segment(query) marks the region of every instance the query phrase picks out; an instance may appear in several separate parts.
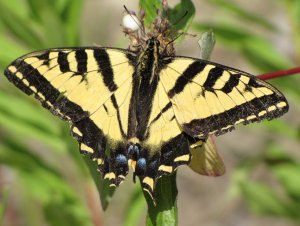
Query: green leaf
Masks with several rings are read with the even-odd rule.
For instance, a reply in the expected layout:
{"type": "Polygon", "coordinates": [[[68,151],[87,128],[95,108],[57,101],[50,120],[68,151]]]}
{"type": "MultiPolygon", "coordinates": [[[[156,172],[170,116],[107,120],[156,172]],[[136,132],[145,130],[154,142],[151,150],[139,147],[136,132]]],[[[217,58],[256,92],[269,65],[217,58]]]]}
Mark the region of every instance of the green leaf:
{"type": "Polygon", "coordinates": [[[151,1],[145,0],[140,0],[139,2],[139,6],[141,10],[144,10],[145,14],[145,19],[144,21],[146,26],[149,27],[150,27],[156,18],[157,16],[157,10],[161,10],[162,8],[161,0],[155,0],[151,1]]]}
{"type": "Polygon", "coordinates": [[[178,31],[178,30],[187,31],[187,30],[191,24],[195,15],[195,8],[193,2],[190,0],[181,0],[179,4],[177,4],[174,8],[170,8],[168,11],[168,18],[170,22],[173,27],[172,28],[178,31]]]}
{"type": "Polygon", "coordinates": [[[178,225],[178,221],[177,198],[178,193],[176,183],[176,173],[169,176],[164,176],[160,178],[157,182],[155,190],[156,205],[154,205],[153,201],[144,190],[144,195],[146,199],[148,206],[148,214],[146,220],[146,226],[161,226],[170,225],[174,226],[178,225]]]}
{"type": "Polygon", "coordinates": [[[29,104],[29,102],[21,98],[10,95],[0,91],[0,121],[2,128],[6,128],[7,130],[19,135],[19,136],[23,138],[28,137],[38,139],[53,147],[54,150],[59,151],[66,151],[66,146],[65,142],[60,135],[60,128],[58,123],[53,123],[53,119],[50,113],[43,109],[39,106],[35,104],[29,104]]]}
{"type": "Polygon", "coordinates": [[[224,23],[219,23],[217,24],[211,23],[195,22],[197,23],[193,23],[193,29],[200,32],[211,30],[213,31],[217,39],[224,42],[227,41],[227,42],[232,44],[236,43],[238,45],[242,45],[239,43],[246,39],[250,36],[252,36],[251,34],[243,29],[240,29],[239,27],[224,23]]]}
{"type": "Polygon", "coordinates": [[[254,12],[250,12],[242,8],[235,2],[230,1],[226,0],[210,0],[209,3],[211,3],[220,9],[228,11],[227,12],[227,14],[238,17],[238,20],[242,20],[246,22],[248,23],[246,24],[253,24],[257,26],[260,26],[267,29],[272,31],[276,31],[277,30],[275,26],[270,22],[265,19],[260,15],[258,15],[254,12]]]}
{"type": "Polygon", "coordinates": [[[79,2],[81,2],[81,0],[57,0],[54,2],[50,0],[51,3],[54,4],[54,7],[57,12],[62,16],[60,17],[65,17],[64,13],[67,9],[68,8],[73,4],[75,4],[75,5],[79,2]]]}
{"type": "Polygon", "coordinates": [[[300,162],[296,161],[298,160],[290,156],[284,151],[282,149],[278,144],[273,144],[271,145],[270,145],[266,153],[266,162],[268,165],[271,171],[278,179],[280,183],[283,187],[284,189],[291,198],[291,199],[295,201],[297,200],[300,204],[300,183],[298,179],[300,174],[300,162]]]}
{"type": "Polygon", "coordinates": [[[269,187],[260,183],[256,183],[249,181],[244,181],[240,183],[240,188],[243,193],[243,196],[247,202],[248,206],[254,211],[259,214],[263,214],[281,216],[285,216],[289,214],[290,209],[289,209],[287,204],[283,202],[275,192],[269,187]]]}
{"type": "Polygon", "coordinates": [[[57,225],[70,225],[64,221],[72,222],[76,222],[76,225],[91,225],[90,218],[85,205],[72,188],[66,183],[66,179],[54,168],[46,163],[42,158],[28,150],[24,144],[18,142],[15,138],[13,139],[8,138],[4,140],[2,136],[2,141],[0,147],[0,162],[5,165],[9,166],[17,172],[16,174],[18,183],[25,195],[25,198],[30,197],[28,201],[30,203],[34,201],[40,203],[44,207],[43,211],[48,221],[57,223],[57,225]],[[52,207],[57,206],[56,210],[60,213],[54,211],[52,207]],[[50,214],[54,219],[49,219],[50,214]],[[59,218],[62,222],[58,223],[59,218]]]}
{"type": "Polygon", "coordinates": [[[100,174],[96,169],[97,169],[97,165],[96,162],[92,161],[92,160],[85,156],[84,155],[84,159],[89,169],[90,173],[97,188],[100,198],[101,203],[103,210],[106,210],[108,207],[110,203],[115,191],[115,187],[110,187],[110,185],[109,180],[105,179],[102,178],[100,174]]]}
{"type": "MultiPolygon", "coordinates": [[[[17,96],[10,95],[0,91],[0,107],[1,111],[0,113],[4,116],[11,117],[11,120],[15,120],[19,119],[25,123],[30,124],[40,130],[40,132],[43,131],[48,134],[54,134],[59,135],[59,129],[57,124],[53,123],[53,119],[51,113],[43,109],[38,103],[34,103],[30,102],[29,98],[21,98],[17,96]]],[[[25,96],[21,92],[21,95],[25,96]]],[[[59,119],[56,120],[59,121],[59,119]]]]}
{"type": "Polygon", "coordinates": [[[24,184],[24,189],[31,198],[30,200],[36,200],[42,204],[43,208],[42,210],[47,221],[53,225],[70,225],[69,223],[73,222],[76,225],[92,225],[88,210],[86,206],[82,201],[77,193],[72,189],[71,185],[66,184],[66,179],[60,178],[41,169],[38,168],[29,173],[25,172],[19,172],[20,178],[20,183],[24,184]],[[56,206],[56,210],[53,210],[55,206],[56,206]]]}
{"type": "Polygon", "coordinates": [[[276,175],[280,182],[288,193],[292,199],[297,200],[300,202],[300,192],[299,194],[300,188],[300,183],[299,179],[300,171],[300,164],[290,163],[283,163],[281,164],[277,164],[272,167],[271,168],[272,172],[276,175]]]}
{"type": "Polygon", "coordinates": [[[80,174],[81,175],[85,178],[90,178],[91,176],[89,171],[83,158],[84,155],[81,154],[79,150],[79,145],[78,141],[71,136],[70,131],[70,127],[68,124],[62,123],[60,129],[61,133],[61,137],[66,146],[67,152],[69,155],[74,161],[77,167],[78,175],[80,174]]]}
{"type": "Polygon", "coordinates": [[[62,201],[58,200],[53,200],[55,201],[50,202],[44,206],[43,210],[45,217],[45,218],[49,224],[49,225],[56,226],[65,226],[84,225],[88,225],[92,226],[93,225],[88,215],[84,216],[83,214],[79,212],[80,209],[76,210],[77,207],[73,205],[77,205],[75,200],[69,199],[67,199],[62,201]],[[77,213],[81,215],[76,215],[77,213]]]}
{"type": "Polygon", "coordinates": [[[142,214],[145,210],[145,202],[143,194],[141,191],[141,187],[138,185],[134,187],[136,188],[135,189],[127,206],[129,206],[131,207],[127,209],[124,222],[124,226],[129,226],[138,225],[139,222],[142,214]]]}
{"type": "Polygon", "coordinates": [[[71,3],[66,6],[62,14],[63,15],[65,31],[66,35],[66,43],[68,43],[68,45],[74,46],[79,45],[79,36],[80,38],[79,31],[79,25],[81,13],[82,12],[83,2],[82,0],[72,0],[72,4],[70,0],[68,1],[71,3]]]}
{"type": "Polygon", "coordinates": [[[279,2],[283,7],[286,11],[286,15],[289,17],[289,21],[290,21],[292,35],[294,43],[293,45],[296,57],[294,58],[299,59],[300,57],[300,19],[299,21],[300,15],[300,2],[297,0],[289,0],[287,1],[279,1],[279,2]]]}
{"type": "MultiPolygon", "coordinates": [[[[282,87],[281,90],[283,93],[288,95],[296,100],[296,102],[299,102],[300,100],[300,94],[299,90],[300,76],[294,75],[293,76],[283,77],[272,80],[271,81],[272,84],[276,85],[276,87],[282,87]]],[[[295,108],[300,107],[296,105],[295,108]]]]}
{"type": "Polygon", "coordinates": [[[21,41],[30,46],[34,48],[39,48],[42,44],[40,37],[37,33],[34,28],[36,27],[32,26],[27,26],[28,24],[32,24],[32,22],[29,18],[25,17],[21,17],[17,14],[10,10],[3,4],[0,1],[0,18],[10,33],[11,33],[17,38],[21,41]]]}
{"type": "Polygon", "coordinates": [[[0,198],[0,225],[2,225],[3,221],[6,208],[8,203],[9,197],[9,191],[10,191],[8,187],[6,186],[5,186],[1,189],[0,198]]]}
{"type": "Polygon", "coordinates": [[[49,6],[49,1],[47,0],[42,1],[36,0],[28,0],[26,1],[29,7],[31,16],[37,21],[40,21],[42,15],[41,8],[42,10],[45,6],[45,5],[49,7],[50,5],[49,6]]]}
{"type": "Polygon", "coordinates": [[[288,137],[288,138],[297,140],[299,137],[298,131],[296,127],[295,129],[295,125],[291,125],[291,124],[280,119],[276,120],[270,121],[265,121],[262,123],[249,125],[248,129],[249,128],[254,129],[260,128],[264,128],[267,129],[268,133],[273,134],[275,134],[281,137],[288,137]]]}
{"type": "Polygon", "coordinates": [[[63,23],[59,15],[53,9],[53,7],[45,7],[40,9],[41,15],[40,14],[41,19],[41,23],[43,27],[43,42],[46,48],[52,47],[63,46],[67,44],[65,40],[65,32],[63,23]],[[52,32],[55,31],[57,32],[52,32]]]}
{"type": "Polygon", "coordinates": [[[273,164],[284,163],[293,163],[295,162],[291,156],[289,156],[288,152],[283,151],[281,146],[274,142],[270,142],[268,146],[265,155],[265,159],[264,159],[267,163],[268,165],[272,166],[273,164]]]}
{"type": "Polygon", "coordinates": [[[24,18],[25,17],[29,14],[28,2],[29,0],[13,0],[9,1],[1,1],[1,3],[0,3],[3,8],[4,5],[4,9],[7,9],[15,14],[16,14],[20,17],[24,18]]]}
{"type": "MultiPolygon", "coordinates": [[[[1,71],[3,71],[6,66],[13,60],[18,56],[20,56],[29,51],[29,49],[27,49],[27,47],[21,45],[21,44],[11,40],[11,38],[3,35],[0,35],[0,50],[1,48],[0,55],[0,63],[1,71]]],[[[3,78],[2,76],[1,80],[3,78]]]]}
{"type": "Polygon", "coordinates": [[[20,142],[20,140],[15,138],[14,139],[7,137],[2,136],[1,139],[0,157],[0,162],[7,165],[12,166],[16,169],[17,169],[23,172],[32,172],[35,168],[40,168],[49,172],[54,175],[58,176],[59,174],[57,170],[56,170],[52,167],[46,164],[46,162],[39,157],[35,154],[34,154],[27,149],[23,142],[20,142]]]}
{"type": "Polygon", "coordinates": [[[278,52],[271,43],[267,40],[262,38],[252,36],[250,37],[249,37],[243,42],[242,51],[245,56],[251,63],[257,67],[262,71],[266,72],[283,70],[284,69],[290,68],[292,65],[289,60],[285,59],[282,55],[282,54],[278,52]]]}
{"type": "Polygon", "coordinates": [[[264,38],[254,35],[251,33],[240,27],[235,26],[227,24],[220,23],[216,24],[204,23],[195,23],[193,27],[195,29],[198,31],[204,31],[202,30],[212,29],[215,34],[218,41],[224,42],[230,49],[232,52],[232,48],[237,49],[243,53],[243,54],[249,61],[251,63],[262,71],[267,72],[280,70],[288,68],[292,66],[290,62],[282,56],[282,54],[278,52],[270,42],[264,38]]]}

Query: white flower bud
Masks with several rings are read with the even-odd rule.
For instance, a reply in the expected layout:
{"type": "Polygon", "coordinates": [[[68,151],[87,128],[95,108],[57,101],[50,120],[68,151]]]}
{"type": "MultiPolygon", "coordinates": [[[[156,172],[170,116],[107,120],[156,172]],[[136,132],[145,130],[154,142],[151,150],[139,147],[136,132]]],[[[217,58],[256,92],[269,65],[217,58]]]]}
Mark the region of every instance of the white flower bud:
{"type": "Polygon", "coordinates": [[[141,25],[139,19],[134,15],[130,14],[126,14],[123,18],[122,21],[124,28],[131,29],[132,31],[136,31],[139,30],[139,29],[141,25]]]}

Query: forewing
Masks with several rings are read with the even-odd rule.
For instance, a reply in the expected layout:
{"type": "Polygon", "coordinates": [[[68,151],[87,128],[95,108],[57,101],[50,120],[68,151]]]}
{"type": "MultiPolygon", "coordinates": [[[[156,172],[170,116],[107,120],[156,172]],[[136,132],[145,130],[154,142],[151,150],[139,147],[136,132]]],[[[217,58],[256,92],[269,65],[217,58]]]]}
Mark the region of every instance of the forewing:
{"type": "Polygon", "coordinates": [[[112,145],[119,142],[122,142],[127,131],[128,121],[129,102],[132,90],[132,76],[134,71],[134,67],[130,62],[128,52],[124,50],[105,48],[72,48],[70,49],[51,49],[42,51],[34,52],[17,59],[6,69],[5,74],[8,79],[28,95],[33,95],[48,109],[53,113],[72,123],[72,134],[79,141],[81,151],[90,155],[102,165],[104,161],[105,149],[107,144],[112,145]]]}
{"type": "Polygon", "coordinates": [[[261,80],[256,77],[245,72],[210,62],[184,57],[176,57],[171,60],[166,58],[168,62],[160,74],[160,80],[164,87],[165,91],[172,102],[172,106],[177,120],[185,132],[194,137],[205,138],[212,134],[219,135],[231,130],[239,123],[247,124],[251,122],[259,121],[265,118],[269,120],[280,116],[288,111],[288,104],[284,96],[275,88],[266,82],[261,80]]]}

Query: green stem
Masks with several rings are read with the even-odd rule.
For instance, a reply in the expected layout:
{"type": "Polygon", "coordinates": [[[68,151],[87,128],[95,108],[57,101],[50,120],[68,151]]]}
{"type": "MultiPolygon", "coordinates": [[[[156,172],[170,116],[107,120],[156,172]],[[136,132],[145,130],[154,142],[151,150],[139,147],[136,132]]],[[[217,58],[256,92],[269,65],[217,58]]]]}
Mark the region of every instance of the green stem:
{"type": "Polygon", "coordinates": [[[148,206],[148,212],[146,220],[146,226],[174,226],[178,225],[178,217],[177,200],[177,196],[178,192],[176,182],[176,173],[169,176],[164,176],[158,180],[156,185],[155,192],[156,204],[154,204],[152,199],[150,198],[148,194],[144,193],[148,206]]]}
{"type": "Polygon", "coordinates": [[[97,166],[96,162],[90,160],[90,158],[86,156],[84,156],[84,159],[86,163],[91,174],[93,180],[97,188],[99,195],[103,211],[104,209],[104,212],[107,208],[115,191],[115,187],[110,187],[110,184],[108,180],[101,177],[100,178],[99,172],[96,171],[97,166]]]}

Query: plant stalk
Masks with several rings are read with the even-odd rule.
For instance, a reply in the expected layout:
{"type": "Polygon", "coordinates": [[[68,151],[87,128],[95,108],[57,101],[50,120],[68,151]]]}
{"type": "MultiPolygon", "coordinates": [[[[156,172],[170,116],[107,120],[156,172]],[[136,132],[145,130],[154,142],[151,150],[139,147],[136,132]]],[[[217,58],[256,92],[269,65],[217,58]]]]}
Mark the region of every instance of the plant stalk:
{"type": "Polygon", "coordinates": [[[300,73],[300,67],[295,67],[297,68],[294,68],[286,70],[279,71],[268,73],[263,74],[258,76],[258,78],[263,79],[261,80],[266,80],[280,77],[294,74],[300,73]]]}

